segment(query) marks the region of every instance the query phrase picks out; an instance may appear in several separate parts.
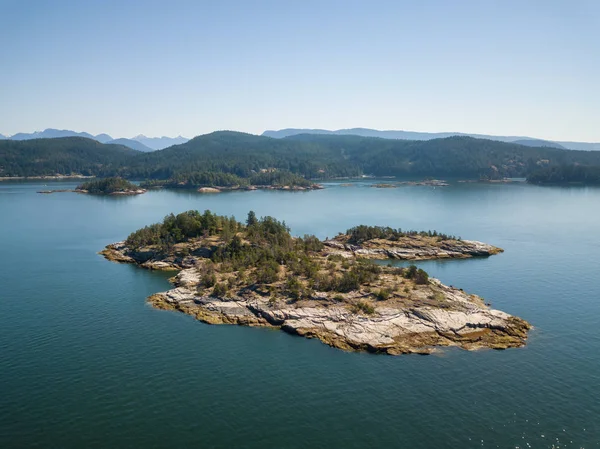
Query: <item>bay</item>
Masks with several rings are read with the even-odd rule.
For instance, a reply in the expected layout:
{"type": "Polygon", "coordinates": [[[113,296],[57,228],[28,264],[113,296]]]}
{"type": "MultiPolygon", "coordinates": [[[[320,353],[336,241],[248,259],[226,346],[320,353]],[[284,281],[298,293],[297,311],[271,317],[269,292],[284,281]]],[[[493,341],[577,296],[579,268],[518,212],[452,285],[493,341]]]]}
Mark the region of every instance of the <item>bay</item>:
{"type": "Polygon", "coordinates": [[[62,193],[39,195],[36,191],[51,188],[73,188],[76,183],[0,182],[0,447],[278,447],[403,447],[410,448],[531,447],[600,448],[600,275],[598,271],[600,216],[600,188],[537,187],[519,183],[506,185],[453,183],[450,187],[405,186],[395,189],[370,188],[371,180],[326,184],[326,190],[307,192],[254,191],[203,195],[190,192],[154,191],[137,197],[114,198],[62,193]],[[374,224],[413,229],[432,229],[503,247],[503,254],[485,259],[420,263],[432,276],[486,298],[494,307],[526,319],[535,326],[526,347],[504,351],[469,352],[449,349],[438,355],[393,357],[341,352],[314,341],[271,330],[202,324],[183,314],[155,310],[144,304],[147,295],[169,288],[168,275],[112,263],[97,254],[106,244],[123,239],[137,228],[189,209],[208,209],[243,220],[249,210],[285,220],[295,234],[312,233],[324,239],[357,224],[374,224]]]}

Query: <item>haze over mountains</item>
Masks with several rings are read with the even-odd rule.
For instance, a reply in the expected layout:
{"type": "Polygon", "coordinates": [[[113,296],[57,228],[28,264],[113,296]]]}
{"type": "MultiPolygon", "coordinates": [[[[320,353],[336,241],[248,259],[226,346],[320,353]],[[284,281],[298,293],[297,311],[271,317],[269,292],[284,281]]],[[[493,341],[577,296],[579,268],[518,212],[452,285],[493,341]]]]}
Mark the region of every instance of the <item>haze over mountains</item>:
{"type": "Polygon", "coordinates": [[[516,143],[522,145],[536,147],[548,147],[566,149],[591,151],[594,150],[600,150],[600,143],[577,142],[561,141],[550,141],[524,136],[499,136],[453,132],[436,132],[436,133],[395,130],[379,130],[364,128],[356,128],[335,130],[313,129],[300,129],[289,128],[278,130],[267,130],[261,135],[274,138],[282,138],[302,134],[350,135],[355,135],[365,137],[375,137],[387,139],[410,140],[428,140],[458,136],[463,136],[507,142],[516,143]]]}
{"type": "Polygon", "coordinates": [[[138,151],[149,152],[162,149],[170,146],[184,143],[190,140],[181,136],[173,138],[164,136],[162,137],[147,137],[143,135],[136,136],[130,139],[126,138],[121,138],[115,139],[106,133],[95,135],[85,132],[77,132],[70,130],[61,130],[49,128],[42,131],[38,131],[31,133],[18,133],[10,137],[0,134],[0,139],[17,140],[27,140],[45,138],[82,137],[95,140],[101,143],[123,145],[138,151]]]}

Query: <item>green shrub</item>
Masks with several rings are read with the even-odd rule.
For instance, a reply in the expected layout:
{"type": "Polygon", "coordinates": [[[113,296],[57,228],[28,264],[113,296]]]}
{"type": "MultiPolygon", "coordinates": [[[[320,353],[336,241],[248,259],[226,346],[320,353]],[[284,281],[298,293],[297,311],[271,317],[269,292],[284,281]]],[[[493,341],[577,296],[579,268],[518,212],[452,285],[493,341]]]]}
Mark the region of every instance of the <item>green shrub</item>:
{"type": "Polygon", "coordinates": [[[279,281],[279,264],[273,260],[269,260],[261,263],[258,267],[256,271],[256,282],[260,284],[270,284],[279,281]]]}
{"type": "Polygon", "coordinates": [[[353,304],[352,309],[353,313],[358,313],[362,312],[369,315],[375,313],[375,309],[374,306],[369,303],[365,301],[360,300],[353,304]]]}
{"type": "Polygon", "coordinates": [[[428,273],[421,269],[418,269],[414,279],[416,284],[424,285],[429,283],[429,277],[428,273]]]}
{"type": "Polygon", "coordinates": [[[224,297],[227,293],[227,288],[224,284],[218,283],[214,286],[212,295],[216,297],[220,297],[220,298],[224,297]]]}
{"type": "Polygon", "coordinates": [[[414,280],[416,284],[425,285],[423,284],[428,284],[429,280],[429,274],[422,269],[418,268],[414,265],[412,265],[405,269],[403,274],[405,278],[414,280]]]}
{"type": "Polygon", "coordinates": [[[300,299],[302,295],[302,285],[298,278],[294,276],[289,276],[286,282],[286,289],[290,297],[296,300],[300,299]]]}
{"type": "Polygon", "coordinates": [[[381,288],[375,295],[378,300],[383,301],[389,299],[389,298],[391,294],[390,290],[385,288],[381,288]]]}

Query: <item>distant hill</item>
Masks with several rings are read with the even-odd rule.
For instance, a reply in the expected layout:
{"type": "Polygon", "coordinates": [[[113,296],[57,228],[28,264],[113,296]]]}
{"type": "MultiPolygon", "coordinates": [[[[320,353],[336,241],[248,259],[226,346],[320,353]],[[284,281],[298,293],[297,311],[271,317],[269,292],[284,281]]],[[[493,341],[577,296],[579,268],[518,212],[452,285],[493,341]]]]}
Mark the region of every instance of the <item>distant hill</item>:
{"type": "Polygon", "coordinates": [[[417,140],[387,139],[346,135],[303,135],[291,136],[282,140],[297,140],[325,146],[340,153],[346,162],[350,162],[361,168],[362,173],[378,176],[429,176],[479,178],[525,177],[531,172],[543,166],[566,164],[600,165],[600,152],[575,151],[544,147],[529,147],[513,143],[459,136],[421,141],[417,140]]]}
{"type": "Polygon", "coordinates": [[[586,151],[600,151],[600,142],[596,143],[583,142],[561,141],[555,141],[559,144],[568,149],[586,151]]]}
{"type": "Polygon", "coordinates": [[[166,137],[167,136],[159,137],[153,137],[153,138],[142,135],[139,135],[132,138],[132,140],[135,140],[154,150],[159,150],[175,145],[186,143],[189,139],[179,136],[174,138],[166,137]]]}
{"type": "Polygon", "coordinates": [[[235,175],[240,178],[249,178],[257,174],[279,171],[314,179],[326,179],[364,175],[410,177],[414,179],[426,177],[449,177],[498,179],[504,177],[526,177],[542,168],[562,165],[600,166],[600,152],[568,150],[546,147],[534,147],[505,142],[461,136],[427,140],[386,139],[351,135],[319,135],[301,134],[279,139],[230,131],[220,131],[196,137],[188,142],[152,152],[139,152],[122,145],[100,143],[94,140],[78,137],[24,140],[0,140],[0,176],[32,176],[75,173],[100,176],[119,176],[131,179],[185,179],[193,175],[202,178],[225,174],[235,175]]]}
{"type": "Polygon", "coordinates": [[[246,179],[253,173],[272,168],[283,170],[309,178],[321,179],[356,176],[364,174],[378,176],[447,177],[482,178],[523,177],[545,165],[565,164],[600,165],[600,152],[583,152],[544,147],[531,147],[510,143],[459,136],[424,141],[374,138],[349,135],[317,135],[303,134],[277,139],[230,131],[220,131],[196,137],[186,143],[150,153],[144,153],[134,158],[122,172],[124,176],[140,179],[144,178],[163,179],[191,173],[229,173],[246,179]]]}
{"type": "Polygon", "coordinates": [[[564,149],[568,149],[563,146],[555,142],[547,141],[539,139],[520,139],[511,142],[513,143],[533,147],[546,147],[564,149]]]}
{"type": "Polygon", "coordinates": [[[267,130],[261,135],[274,138],[283,138],[301,134],[326,135],[353,135],[365,137],[377,137],[387,139],[414,140],[428,140],[444,138],[455,136],[462,136],[506,142],[511,142],[529,146],[544,146],[542,145],[536,145],[535,142],[544,142],[553,147],[587,151],[600,150],[600,143],[549,141],[523,136],[499,136],[453,132],[442,132],[436,133],[418,132],[395,130],[377,130],[365,128],[356,128],[335,130],[335,131],[320,129],[299,129],[289,128],[280,130],[267,130]]]}
{"type": "Polygon", "coordinates": [[[319,129],[296,129],[291,128],[276,131],[268,130],[261,135],[276,138],[283,138],[300,134],[318,134],[341,135],[354,135],[364,137],[375,137],[389,139],[414,140],[427,140],[451,137],[454,136],[463,136],[509,142],[520,139],[526,139],[526,137],[512,136],[494,136],[453,132],[441,132],[435,133],[394,130],[379,130],[364,128],[356,128],[335,130],[335,131],[319,129]]]}
{"type": "Polygon", "coordinates": [[[126,164],[137,154],[142,154],[125,146],[102,144],[95,140],[79,137],[67,137],[63,138],[30,139],[22,140],[0,140],[0,177],[11,176],[29,176],[82,174],[83,175],[107,175],[116,171],[120,167],[126,164]]]}
{"type": "Polygon", "coordinates": [[[102,133],[104,134],[99,134],[93,137],[94,139],[102,143],[107,143],[113,140],[113,139],[110,135],[106,134],[102,133]]]}
{"type": "Polygon", "coordinates": [[[156,150],[151,148],[136,140],[124,138],[109,140],[103,143],[122,145],[141,152],[151,152],[156,150]]]}

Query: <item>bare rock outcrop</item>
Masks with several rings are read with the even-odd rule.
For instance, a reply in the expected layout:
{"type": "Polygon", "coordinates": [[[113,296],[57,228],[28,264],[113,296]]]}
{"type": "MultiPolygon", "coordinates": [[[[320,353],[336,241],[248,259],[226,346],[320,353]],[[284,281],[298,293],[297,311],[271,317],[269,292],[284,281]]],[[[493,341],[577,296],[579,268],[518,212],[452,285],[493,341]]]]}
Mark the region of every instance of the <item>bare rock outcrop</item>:
{"type": "Polygon", "coordinates": [[[329,254],[338,254],[345,257],[359,257],[371,259],[389,259],[412,260],[442,259],[455,258],[486,257],[503,252],[503,249],[481,242],[468,240],[450,239],[443,240],[435,237],[416,235],[406,236],[394,241],[383,239],[374,239],[356,244],[350,242],[347,235],[341,235],[333,239],[327,240],[324,243],[329,254]]]}
{"type": "MultiPolygon", "coordinates": [[[[525,321],[498,310],[488,308],[480,298],[442,284],[437,280],[431,279],[432,288],[445,293],[436,303],[419,301],[420,294],[411,300],[374,302],[374,311],[370,313],[358,313],[343,302],[325,305],[317,299],[292,302],[266,297],[247,291],[224,298],[200,293],[196,290],[201,279],[196,268],[181,271],[172,281],[177,288],[151,296],[150,301],[155,307],[182,311],[210,324],[234,324],[275,327],[294,334],[311,338],[317,338],[328,345],[345,350],[358,350],[396,355],[410,353],[428,354],[441,346],[456,346],[470,350],[481,348],[505,349],[524,345],[530,325],[525,321]]],[[[428,293],[429,288],[423,287],[424,293],[428,293]]]]}

